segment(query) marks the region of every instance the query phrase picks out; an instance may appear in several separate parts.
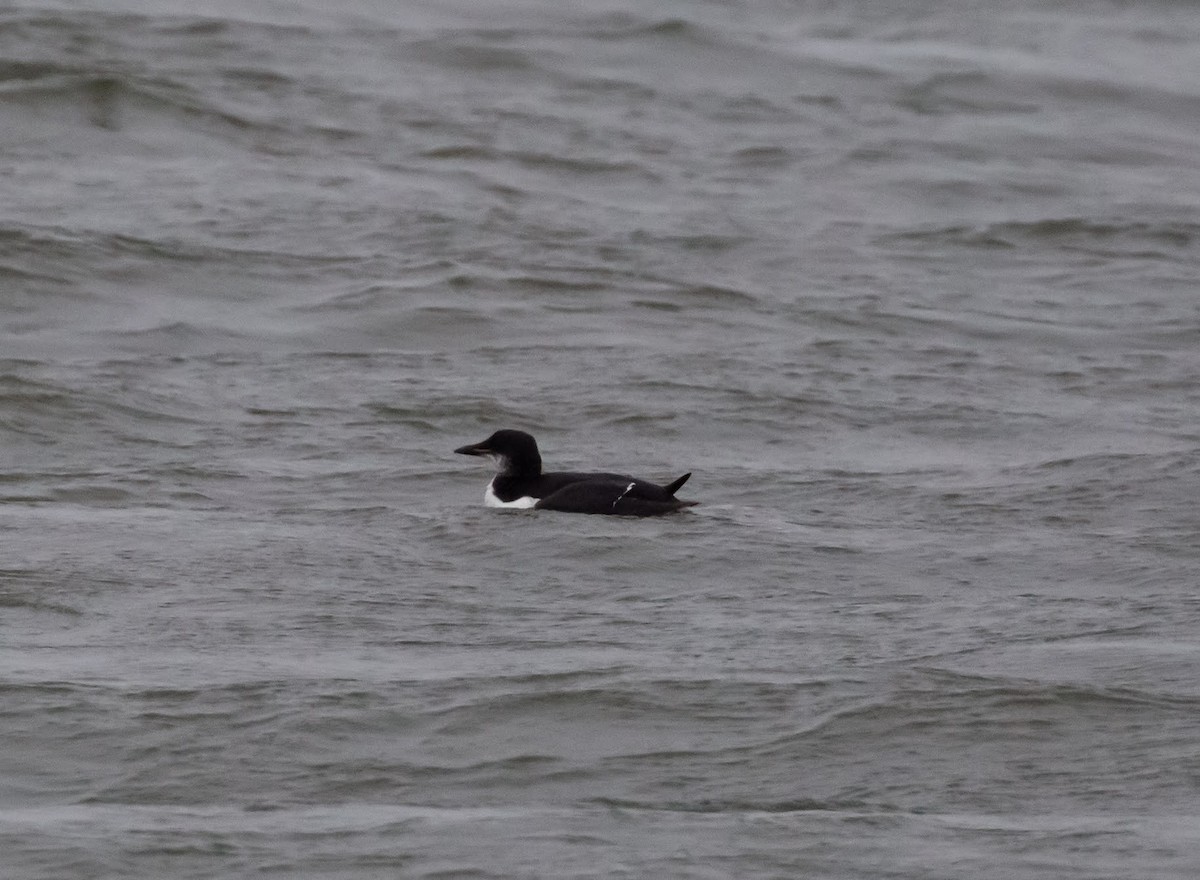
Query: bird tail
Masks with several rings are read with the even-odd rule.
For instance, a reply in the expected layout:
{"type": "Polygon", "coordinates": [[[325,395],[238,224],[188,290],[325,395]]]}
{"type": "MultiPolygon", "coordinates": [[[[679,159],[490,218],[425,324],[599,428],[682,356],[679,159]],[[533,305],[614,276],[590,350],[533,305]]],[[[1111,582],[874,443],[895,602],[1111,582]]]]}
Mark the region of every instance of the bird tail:
{"type": "Polygon", "coordinates": [[[690,472],[683,475],[665,486],[664,488],[668,495],[673,496],[687,481],[690,478],[691,474],[690,472]]]}

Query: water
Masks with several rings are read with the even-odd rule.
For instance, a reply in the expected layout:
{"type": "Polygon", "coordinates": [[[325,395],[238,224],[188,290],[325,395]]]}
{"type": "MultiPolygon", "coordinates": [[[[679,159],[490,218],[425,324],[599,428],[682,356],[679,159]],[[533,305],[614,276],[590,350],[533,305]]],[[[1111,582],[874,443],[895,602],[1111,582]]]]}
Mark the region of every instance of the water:
{"type": "Polygon", "coordinates": [[[1190,878],[1200,872],[1200,514],[1200,214],[1200,10],[1189,4],[707,3],[224,3],[84,2],[12,4],[0,11],[0,807],[0,874],[23,878],[293,877],[1190,878]],[[664,481],[690,469],[694,512],[651,522],[483,509],[486,470],[451,451],[502,426],[534,432],[549,467],[614,469],[664,481]]]}

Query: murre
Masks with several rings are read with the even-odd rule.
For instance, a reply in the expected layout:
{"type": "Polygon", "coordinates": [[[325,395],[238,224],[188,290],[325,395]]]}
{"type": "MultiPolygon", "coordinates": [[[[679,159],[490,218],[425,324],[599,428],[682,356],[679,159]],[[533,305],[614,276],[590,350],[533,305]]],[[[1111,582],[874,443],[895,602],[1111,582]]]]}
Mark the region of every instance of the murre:
{"type": "Polygon", "coordinates": [[[455,449],[458,454],[492,457],[498,463],[498,472],[485,490],[485,503],[492,507],[531,508],[579,513],[636,516],[651,516],[671,513],[699,503],[675,499],[675,492],[692,476],[688,472],[665,486],[624,475],[609,473],[543,472],[541,459],[535,439],[530,434],[517,430],[506,429],[497,431],[484,441],[455,449]]]}

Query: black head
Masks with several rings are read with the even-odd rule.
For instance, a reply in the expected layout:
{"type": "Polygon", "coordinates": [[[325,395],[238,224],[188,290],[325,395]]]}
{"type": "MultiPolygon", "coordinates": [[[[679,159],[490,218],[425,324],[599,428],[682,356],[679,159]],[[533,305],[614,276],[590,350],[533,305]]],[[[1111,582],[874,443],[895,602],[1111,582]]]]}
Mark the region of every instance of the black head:
{"type": "Polygon", "coordinates": [[[482,442],[461,447],[454,451],[459,454],[492,457],[497,461],[501,473],[525,476],[538,476],[541,472],[541,460],[535,439],[527,433],[518,430],[504,429],[496,432],[482,442]]]}

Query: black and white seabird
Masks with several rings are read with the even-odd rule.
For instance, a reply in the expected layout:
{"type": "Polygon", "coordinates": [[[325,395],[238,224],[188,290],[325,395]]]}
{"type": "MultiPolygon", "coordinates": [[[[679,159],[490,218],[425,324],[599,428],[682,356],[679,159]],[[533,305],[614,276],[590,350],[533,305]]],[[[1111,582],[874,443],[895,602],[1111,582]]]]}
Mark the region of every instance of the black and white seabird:
{"type": "Polygon", "coordinates": [[[678,500],[673,496],[692,474],[688,473],[664,486],[624,475],[609,473],[542,472],[542,462],[535,439],[527,433],[517,430],[506,429],[497,431],[484,441],[455,449],[458,454],[492,457],[498,463],[498,472],[485,490],[485,503],[491,507],[530,508],[580,513],[637,516],[651,516],[669,513],[693,506],[699,502],[678,500]]]}

